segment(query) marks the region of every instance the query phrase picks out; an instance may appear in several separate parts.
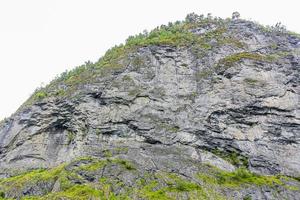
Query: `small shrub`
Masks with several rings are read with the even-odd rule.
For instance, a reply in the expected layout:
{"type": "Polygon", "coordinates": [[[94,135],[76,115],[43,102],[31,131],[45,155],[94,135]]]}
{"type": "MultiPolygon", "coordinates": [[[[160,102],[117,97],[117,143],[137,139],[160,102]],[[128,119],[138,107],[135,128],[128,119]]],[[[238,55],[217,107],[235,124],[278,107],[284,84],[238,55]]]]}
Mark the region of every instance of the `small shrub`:
{"type": "Polygon", "coordinates": [[[67,136],[68,140],[68,144],[70,144],[74,141],[75,137],[75,134],[73,132],[69,131],[68,130],[67,136]]]}
{"type": "Polygon", "coordinates": [[[243,200],[252,200],[252,197],[249,195],[245,195],[247,196],[243,197],[243,200]]]}
{"type": "Polygon", "coordinates": [[[231,66],[235,63],[240,61],[244,59],[254,60],[261,61],[265,61],[269,60],[269,58],[263,55],[257,53],[245,52],[241,52],[243,53],[238,53],[228,56],[224,58],[219,61],[219,65],[230,66],[231,66]]]}
{"type": "Polygon", "coordinates": [[[62,89],[59,90],[55,92],[55,96],[64,96],[66,93],[66,91],[62,89]]]}
{"type": "Polygon", "coordinates": [[[93,199],[101,199],[104,197],[102,191],[96,189],[92,186],[88,185],[75,185],[70,188],[64,191],[63,191],[56,193],[52,193],[48,195],[47,195],[45,199],[76,199],[80,200],[93,199]]]}
{"type": "Polygon", "coordinates": [[[255,174],[251,172],[244,168],[240,168],[233,172],[220,171],[216,174],[217,181],[219,184],[231,187],[238,187],[245,184],[251,184],[260,186],[264,185],[268,186],[281,185],[283,184],[279,177],[273,176],[264,176],[255,174]]]}
{"type": "Polygon", "coordinates": [[[125,169],[130,170],[135,170],[135,169],[134,165],[130,162],[125,160],[117,159],[115,159],[114,162],[118,163],[125,167],[125,169]]]}
{"type": "Polygon", "coordinates": [[[238,12],[233,12],[232,15],[232,19],[235,20],[240,18],[240,13],[238,12]]]}
{"type": "Polygon", "coordinates": [[[293,177],[294,179],[300,182],[300,176],[296,177],[293,177]]]}
{"type": "Polygon", "coordinates": [[[5,198],[5,193],[2,191],[0,191],[0,199],[3,198],[5,198]]]}
{"type": "Polygon", "coordinates": [[[101,135],[102,132],[101,129],[96,129],[95,132],[97,136],[101,135]]]}
{"type": "Polygon", "coordinates": [[[109,162],[105,160],[93,160],[92,162],[86,165],[80,166],[79,168],[80,170],[89,171],[91,172],[94,171],[101,169],[109,162]]]}
{"type": "Polygon", "coordinates": [[[191,182],[192,181],[187,181],[183,179],[178,177],[179,176],[173,176],[174,184],[175,185],[171,185],[170,188],[180,192],[187,192],[201,189],[201,187],[195,183],[191,182]]]}
{"type": "Polygon", "coordinates": [[[224,151],[217,149],[211,149],[213,150],[208,150],[212,153],[220,157],[234,165],[240,167],[247,167],[248,165],[248,158],[245,156],[241,155],[236,152],[230,152],[224,151]]]}
{"type": "Polygon", "coordinates": [[[47,97],[48,96],[46,92],[44,91],[39,91],[34,94],[34,99],[39,100],[41,100],[47,97]]]}
{"type": "Polygon", "coordinates": [[[103,153],[105,157],[112,157],[113,155],[113,153],[109,150],[104,150],[103,153]]]}

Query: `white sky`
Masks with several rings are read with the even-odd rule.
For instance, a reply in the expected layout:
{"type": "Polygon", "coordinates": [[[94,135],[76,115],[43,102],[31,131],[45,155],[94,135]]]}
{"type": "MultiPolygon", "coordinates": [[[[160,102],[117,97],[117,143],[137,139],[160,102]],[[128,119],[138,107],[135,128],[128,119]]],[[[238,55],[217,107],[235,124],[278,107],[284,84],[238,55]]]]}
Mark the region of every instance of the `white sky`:
{"type": "Polygon", "coordinates": [[[122,43],[129,36],[141,32],[145,29],[150,30],[161,24],[165,24],[170,21],[183,20],[188,13],[195,12],[199,14],[211,13],[215,16],[222,17],[230,17],[232,12],[236,11],[240,12],[242,18],[255,20],[263,24],[273,25],[277,22],[282,22],[290,30],[300,33],[300,23],[299,0],[286,0],[282,1],[268,0],[250,0],[246,1],[238,0],[186,0],[182,1],[170,0],[94,0],[0,0],[0,119],[10,116],[30,95],[42,83],[46,84],[58,74],[66,70],[82,64],[87,60],[95,61],[103,55],[105,51],[116,44],[122,43]]]}

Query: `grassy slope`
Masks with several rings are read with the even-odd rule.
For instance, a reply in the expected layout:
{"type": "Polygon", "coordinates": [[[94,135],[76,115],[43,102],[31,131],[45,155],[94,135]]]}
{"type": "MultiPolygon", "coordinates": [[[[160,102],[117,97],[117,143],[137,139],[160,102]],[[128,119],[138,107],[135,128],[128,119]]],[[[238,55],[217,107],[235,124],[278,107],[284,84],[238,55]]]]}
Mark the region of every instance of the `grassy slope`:
{"type": "Polygon", "coordinates": [[[140,198],[152,200],[174,199],[187,196],[191,199],[224,199],[223,191],[228,189],[233,190],[239,190],[240,188],[255,187],[267,187],[275,189],[280,186],[290,190],[298,190],[300,189],[287,184],[288,181],[297,181],[291,178],[282,176],[263,176],[252,173],[242,168],[239,169],[234,172],[226,172],[214,167],[206,165],[200,165],[200,172],[193,177],[193,181],[187,179],[179,174],[160,171],[154,172],[150,174],[139,171],[134,164],[129,161],[115,158],[100,159],[90,158],[81,158],[69,164],[64,164],[52,169],[46,170],[36,170],[13,177],[0,180],[0,199],[5,199],[5,195],[20,193],[26,188],[36,185],[48,185],[45,183],[59,183],[59,189],[51,193],[52,187],[44,189],[43,194],[36,196],[23,196],[20,198],[24,200],[69,199],[75,200],[94,199],[127,199],[140,198]],[[85,179],[85,174],[89,174],[94,177],[105,169],[114,166],[120,167],[122,173],[129,173],[134,175],[138,175],[133,186],[128,186],[123,180],[113,176],[109,177],[104,175],[97,180],[90,182],[85,179]],[[118,188],[122,188],[122,192],[116,193],[118,188]]]}

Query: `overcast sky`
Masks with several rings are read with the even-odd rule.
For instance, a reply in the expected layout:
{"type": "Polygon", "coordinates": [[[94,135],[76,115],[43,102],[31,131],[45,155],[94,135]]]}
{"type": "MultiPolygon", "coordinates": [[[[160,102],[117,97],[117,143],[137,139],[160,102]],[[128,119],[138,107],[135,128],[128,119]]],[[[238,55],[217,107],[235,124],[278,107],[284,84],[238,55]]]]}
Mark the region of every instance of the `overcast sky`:
{"type": "Polygon", "coordinates": [[[32,93],[40,84],[46,84],[58,74],[66,70],[82,64],[87,60],[96,61],[103,55],[105,51],[116,44],[122,43],[128,36],[136,34],[146,29],[150,30],[161,24],[165,24],[170,21],[183,20],[187,13],[195,12],[199,14],[211,13],[215,16],[224,17],[230,17],[232,12],[236,11],[240,12],[243,18],[257,21],[263,24],[273,25],[277,22],[282,22],[288,29],[300,33],[300,16],[298,0],[271,1],[255,0],[248,1],[234,0],[186,0],[182,1],[170,0],[109,0],[105,1],[97,0],[0,0],[0,101],[0,119],[10,116],[32,93]]]}

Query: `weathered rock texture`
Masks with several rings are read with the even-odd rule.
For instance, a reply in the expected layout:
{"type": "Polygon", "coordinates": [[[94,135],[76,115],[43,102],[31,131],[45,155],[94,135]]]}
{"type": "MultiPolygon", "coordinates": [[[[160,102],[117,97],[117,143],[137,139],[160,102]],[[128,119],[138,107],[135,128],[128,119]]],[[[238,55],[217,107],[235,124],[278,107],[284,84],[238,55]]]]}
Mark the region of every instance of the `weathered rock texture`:
{"type": "MultiPolygon", "coordinates": [[[[93,77],[88,81],[78,85],[69,96],[50,96],[23,107],[0,126],[0,172],[2,177],[10,176],[17,170],[23,170],[54,167],[64,162],[69,162],[79,157],[88,156],[104,159],[108,151],[113,158],[121,158],[135,163],[140,173],[162,171],[175,173],[192,178],[201,164],[207,163],[227,171],[233,171],[238,167],[245,167],[253,172],[264,175],[275,175],[280,174],[292,177],[300,177],[300,114],[299,110],[300,78],[300,37],[285,32],[267,31],[262,27],[252,22],[237,19],[224,21],[221,25],[213,23],[191,28],[190,31],[200,37],[215,33],[220,27],[226,30],[207,39],[208,48],[196,49],[191,46],[175,46],[166,44],[139,46],[118,61],[119,66],[100,74],[96,69],[93,77]]],[[[283,189],[280,197],[272,194],[272,189],[258,189],[244,188],[238,192],[222,191],[225,196],[237,199],[252,197],[254,199],[299,199],[299,185],[296,181],[296,190],[283,189]]],[[[48,92],[58,91],[58,88],[71,88],[67,83],[60,83],[53,87],[49,87],[48,92]]],[[[129,186],[133,177],[128,175],[129,186]]]]}

